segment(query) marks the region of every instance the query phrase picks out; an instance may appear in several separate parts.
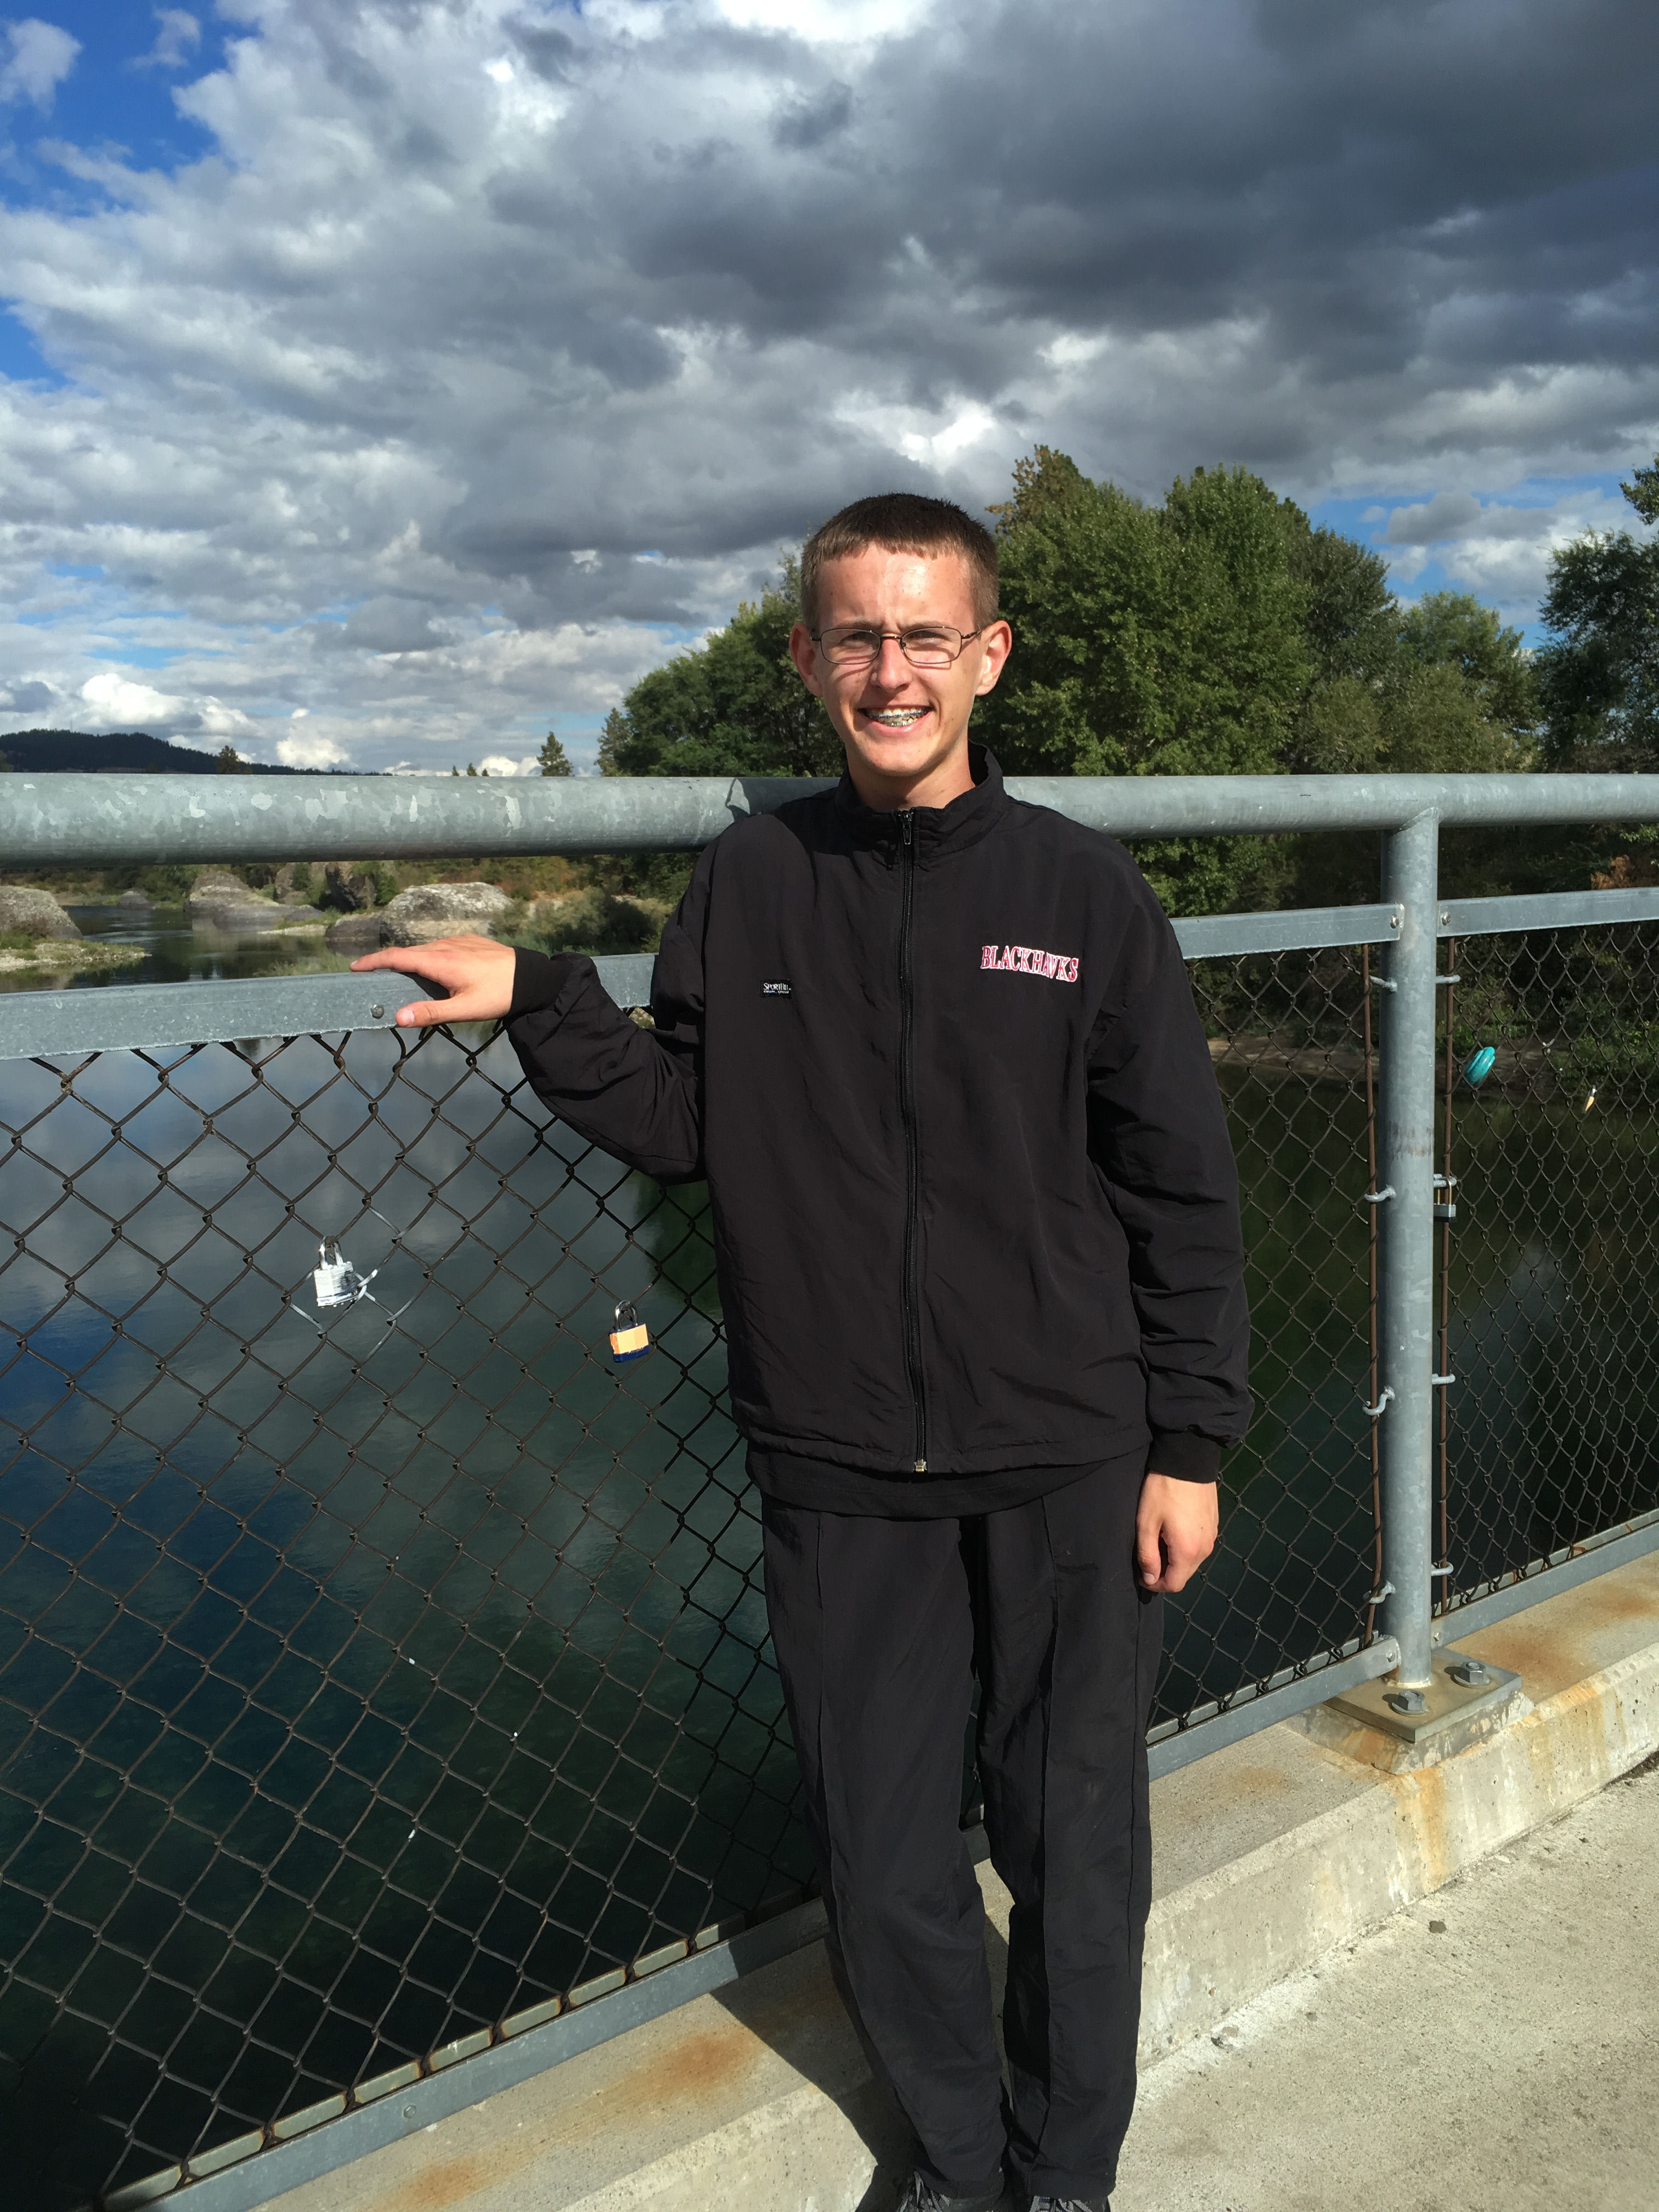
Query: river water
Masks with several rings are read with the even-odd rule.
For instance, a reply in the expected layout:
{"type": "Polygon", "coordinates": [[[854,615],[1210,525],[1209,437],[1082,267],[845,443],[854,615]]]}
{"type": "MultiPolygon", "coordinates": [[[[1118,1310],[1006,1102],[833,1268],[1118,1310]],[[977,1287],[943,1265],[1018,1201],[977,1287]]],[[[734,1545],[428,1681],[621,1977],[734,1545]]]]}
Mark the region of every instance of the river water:
{"type": "Polygon", "coordinates": [[[39,976],[19,971],[0,974],[0,991],[116,988],[138,983],[251,977],[331,971],[349,967],[349,957],[327,951],[321,933],[289,935],[270,933],[228,933],[193,925],[184,908],[126,908],[113,904],[76,905],[66,908],[84,938],[93,941],[133,947],[143,951],[143,960],[116,969],[76,975],[58,969],[39,976]]]}

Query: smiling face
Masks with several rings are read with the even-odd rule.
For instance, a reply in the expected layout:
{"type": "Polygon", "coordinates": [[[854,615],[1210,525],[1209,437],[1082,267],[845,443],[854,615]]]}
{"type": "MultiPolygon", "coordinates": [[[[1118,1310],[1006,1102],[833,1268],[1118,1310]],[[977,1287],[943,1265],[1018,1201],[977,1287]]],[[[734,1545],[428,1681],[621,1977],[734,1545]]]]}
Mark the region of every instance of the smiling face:
{"type": "Polygon", "coordinates": [[[818,575],[817,628],[820,634],[854,626],[891,633],[942,624],[972,636],[957,659],[944,668],[915,668],[907,660],[895,636],[884,637],[879,656],[860,669],[835,668],[805,623],[796,624],[790,641],[790,653],[807,688],[821,699],[846,750],[849,774],[861,799],[873,807],[941,806],[973,787],[968,760],[968,726],[973,700],[994,688],[1012,645],[1012,633],[1000,619],[978,623],[969,564],[956,552],[933,556],[872,544],[861,552],[823,563],[818,575]]]}

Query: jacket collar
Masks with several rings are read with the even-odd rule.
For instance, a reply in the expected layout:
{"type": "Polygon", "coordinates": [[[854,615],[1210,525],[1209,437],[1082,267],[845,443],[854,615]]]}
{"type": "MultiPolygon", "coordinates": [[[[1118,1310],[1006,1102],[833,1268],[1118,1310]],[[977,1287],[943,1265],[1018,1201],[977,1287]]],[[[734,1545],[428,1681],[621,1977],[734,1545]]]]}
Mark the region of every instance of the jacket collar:
{"type": "Polygon", "coordinates": [[[941,808],[877,811],[864,805],[845,771],[834,795],[834,806],[844,832],[854,844],[881,848],[885,858],[896,858],[901,846],[904,813],[908,811],[919,865],[933,865],[976,844],[1012,805],[1005,791],[1001,772],[993,756],[983,747],[971,743],[969,749],[974,787],[941,808]]]}

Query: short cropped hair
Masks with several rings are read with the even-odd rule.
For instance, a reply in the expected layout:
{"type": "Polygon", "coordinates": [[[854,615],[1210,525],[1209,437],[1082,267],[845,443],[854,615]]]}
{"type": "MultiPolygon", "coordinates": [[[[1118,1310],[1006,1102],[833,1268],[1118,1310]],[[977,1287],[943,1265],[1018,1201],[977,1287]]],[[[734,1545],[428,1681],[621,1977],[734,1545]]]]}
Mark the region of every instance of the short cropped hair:
{"type": "Polygon", "coordinates": [[[800,591],[803,617],[810,628],[817,628],[819,575],[825,562],[857,556],[872,546],[932,557],[954,552],[966,562],[976,625],[982,627],[996,618],[999,588],[998,548],[992,533],[952,502],[915,494],[893,492],[860,499],[831,517],[808,540],[800,556],[800,591]]]}

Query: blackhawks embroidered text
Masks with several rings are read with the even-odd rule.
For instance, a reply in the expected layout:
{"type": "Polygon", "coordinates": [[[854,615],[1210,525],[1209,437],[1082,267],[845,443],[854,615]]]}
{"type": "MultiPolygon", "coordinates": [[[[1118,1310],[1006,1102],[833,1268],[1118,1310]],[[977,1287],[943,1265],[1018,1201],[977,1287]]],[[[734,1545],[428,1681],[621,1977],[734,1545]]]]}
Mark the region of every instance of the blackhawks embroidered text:
{"type": "Polygon", "coordinates": [[[1077,956],[1066,956],[1022,945],[990,944],[981,947],[981,969],[1001,969],[1036,975],[1063,982],[1073,982],[1079,980],[1079,960],[1077,956]]]}

